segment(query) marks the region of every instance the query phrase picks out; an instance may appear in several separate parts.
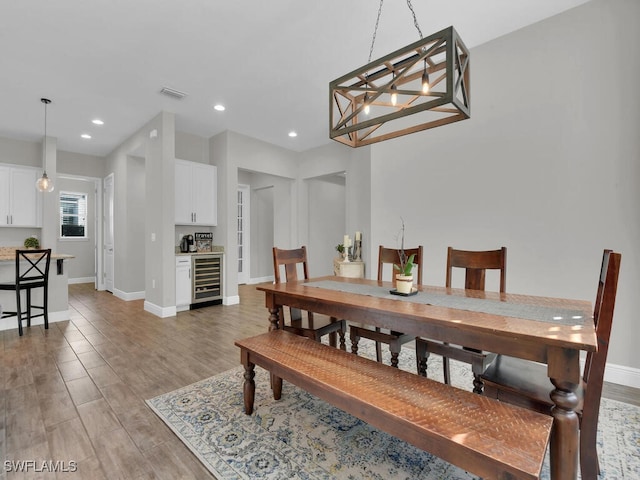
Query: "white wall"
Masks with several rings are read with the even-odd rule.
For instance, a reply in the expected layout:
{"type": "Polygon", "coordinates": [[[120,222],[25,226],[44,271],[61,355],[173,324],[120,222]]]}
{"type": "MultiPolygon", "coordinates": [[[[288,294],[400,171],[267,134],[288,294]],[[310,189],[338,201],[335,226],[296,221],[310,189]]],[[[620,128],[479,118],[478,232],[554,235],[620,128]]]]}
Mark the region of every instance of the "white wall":
{"type": "MultiPolygon", "coordinates": [[[[214,238],[218,237],[225,248],[225,296],[230,303],[237,301],[237,260],[236,220],[238,171],[243,170],[294,179],[298,176],[297,153],[234,132],[226,131],[210,139],[210,147],[211,163],[218,166],[218,225],[214,230],[214,238]]],[[[295,224],[297,213],[298,194],[295,181],[274,190],[273,208],[274,226],[274,243],[288,246],[297,244],[298,240],[295,224]]]]}
{"type": "Polygon", "coordinates": [[[105,174],[114,173],[114,250],[115,254],[114,293],[124,298],[145,298],[145,308],[160,316],[168,316],[175,312],[175,245],[174,208],[175,122],[173,114],[162,112],[127,139],[106,158],[105,174]],[[144,176],[140,170],[140,158],[144,158],[144,176]],[[156,134],[152,139],[150,134],[154,129],[156,134]]]}
{"type": "MultiPolygon", "coordinates": [[[[342,242],[346,229],[346,219],[345,206],[346,192],[344,176],[315,177],[305,181],[308,195],[308,216],[309,220],[308,243],[308,267],[310,276],[333,275],[333,258],[338,255],[335,246],[342,242]]],[[[354,237],[353,232],[349,236],[354,237]]]]}
{"type": "MultiPolygon", "coordinates": [[[[354,149],[333,141],[328,145],[300,153],[298,181],[300,191],[297,224],[301,244],[322,243],[325,249],[321,258],[317,258],[319,254],[314,254],[314,262],[322,262],[317,265],[329,265],[328,274],[332,273],[332,259],[337,254],[334,249],[337,244],[342,243],[344,234],[348,234],[353,238],[357,230],[363,233],[362,249],[366,275],[370,269],[368,267],[371,261],[377,262],[377,258],[372,260],[367,257],[372,248],[370,242],[371,210],[371,174],[370,147],[354,149]],[[333,217],[320,238],[313,238],[317,231],[312,223],[310,214],[314,207],[310,202],[311,195],[308,190],[310,180],[326,178],[344,172],[345,182],[344,198],[339,199],[343,202],[344,216],[333,217]],[[338,228],[340,221],[343,225],[338,228]]],[[[320,268],[318,274],[326,270],[320,268]]],[[[332,208],[338,209],[334,203],[332,208]]],[[[316,274],[315,267],[312,275],[316,274]]]]}
{"type": "Polygon", "coordinates": [[[640,306],[640,257],[637,249],[640,244],[640,96],[636,85],[640,70],[640,31],[636,24],[640,14],[640,2],[628,0],[597,0],[471,50],[471,119],[376,145],[372,148],[372,192],[385,192],[371,197],[372,236],[375,243],[393,243],[401,215],[407,222],[407,242],[426,245],[425,283],[444,284],[447,244],[472,250],[508,246],[507,290],[512,292],[594,300],[602,252],[607,247],[623,253],[609,362],[640,369],[637,346],[640,341],[640,323],[636,319],[640,306]]]}

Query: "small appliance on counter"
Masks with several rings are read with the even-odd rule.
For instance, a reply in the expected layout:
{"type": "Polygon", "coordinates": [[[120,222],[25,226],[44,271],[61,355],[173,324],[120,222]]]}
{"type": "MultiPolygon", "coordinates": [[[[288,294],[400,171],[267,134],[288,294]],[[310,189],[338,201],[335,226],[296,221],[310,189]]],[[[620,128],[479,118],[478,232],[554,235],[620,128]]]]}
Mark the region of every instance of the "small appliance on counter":
{"type": "Polygon", "coordinates": [[[194,243],[194,239],[193,235],[189,234],[183,236],[180,243],[180,249],[181,253],[193,252],[197,251],[194,243]]]}

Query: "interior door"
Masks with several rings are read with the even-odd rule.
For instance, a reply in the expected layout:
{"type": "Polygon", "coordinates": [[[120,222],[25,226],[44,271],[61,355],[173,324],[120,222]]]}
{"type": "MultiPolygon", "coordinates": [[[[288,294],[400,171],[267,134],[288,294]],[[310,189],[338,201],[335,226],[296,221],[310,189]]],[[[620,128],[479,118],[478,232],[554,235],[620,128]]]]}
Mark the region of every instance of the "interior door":
{"type": "Polygon", "coordinates": [[[113,292],[114,286],[114,199],[114,186],[113,184],[114,178],[112,173],[104,179],[104,200],[103,204],[104,212],[104,278],[105,289],[110,292],[113,292]]]}
{"type": "Polygon", "coordinates": [[[238,185],[237,200],[237,230],[238,260],[238,284],[247,284],[250,279],[250,266],[249,262],[250,252],[249,238],[250,220],[250,187],[247,185],[238,185]]]}

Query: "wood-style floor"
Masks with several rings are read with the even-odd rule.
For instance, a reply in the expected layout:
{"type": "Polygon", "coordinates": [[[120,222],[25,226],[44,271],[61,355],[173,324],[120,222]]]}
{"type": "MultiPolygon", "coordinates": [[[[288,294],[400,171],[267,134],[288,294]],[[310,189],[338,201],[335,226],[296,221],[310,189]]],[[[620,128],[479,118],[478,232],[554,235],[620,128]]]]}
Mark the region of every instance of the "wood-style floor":
{"type": "MultiPolygon", "coordinates": [[[[18,337],[17,329],[0,332],[0,458],[2,462],[0,480],[19,478],[138,479],[213,479],[209,473],[181,442],[145,404],[145,400],[235,367],[239,365],[239,352],[233,340],[265,332],[268,324],[263,296],[252,286],[240,286],[240,305],[217,306],[179,313],[177,317],[161,319],[144,311],[142,301],[124,302],[105,292],[96,292],[92,284],[70,285],[69,300],[72,317],[70,321],[51,323],[49,331],[40,326],[25,328],[24,337],[18,337]],[[5,461],[60,461],[68,467],[71,461],[78,463],[77,473],[39,474],[31,470],[29,474],[7,473],[5,461]]],[[[640,405],[640,390],[606,384],[605,396],[640,405]]]]}

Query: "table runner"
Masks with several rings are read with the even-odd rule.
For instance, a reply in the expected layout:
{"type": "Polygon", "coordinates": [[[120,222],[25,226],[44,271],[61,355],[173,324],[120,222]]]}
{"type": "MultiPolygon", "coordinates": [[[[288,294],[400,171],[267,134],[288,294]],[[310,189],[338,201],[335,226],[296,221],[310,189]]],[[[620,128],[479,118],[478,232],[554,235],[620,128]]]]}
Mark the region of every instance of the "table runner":
{"type": "Polygon", "coordinates": [[[503,316],[512,317],[565,325],[580,325],[586,322],[582,311],[537,305],[510,303],[487,299],[482,299],[419,291],[414,295],[408,297],[391,294],[388,288],[372,285],[349,283],[327,280],[305,283],[306,286],[326,289],[348,293],[372,296],[381,298],[418,303],[503,316]]]}

